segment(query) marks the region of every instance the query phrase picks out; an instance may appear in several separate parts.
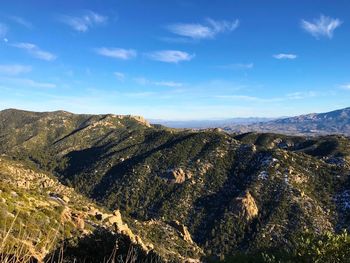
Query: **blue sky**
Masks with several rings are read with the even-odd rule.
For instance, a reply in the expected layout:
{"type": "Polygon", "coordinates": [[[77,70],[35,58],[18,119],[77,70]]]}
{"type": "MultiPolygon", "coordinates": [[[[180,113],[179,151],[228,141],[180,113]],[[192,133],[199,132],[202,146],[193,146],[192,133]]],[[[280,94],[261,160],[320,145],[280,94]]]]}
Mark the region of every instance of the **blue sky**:
{"type": "Polygon", "coordinates": [[[107,0],[103,1],[91,0],[60,1],[38,0],[23,1],[17,0],[5,0],[1,2],[0,19],[0,109],[16,108],[40,111],[48,111],[61,109],[78,113],[107,113],[143,115],[147,118],[179,120],[192,119],[210,119],[240,117],[268,117],[289,116],[312,112],[322,112],[350,106],[350,2],[346,0],[265,0],[195,0],[107,0]]]}

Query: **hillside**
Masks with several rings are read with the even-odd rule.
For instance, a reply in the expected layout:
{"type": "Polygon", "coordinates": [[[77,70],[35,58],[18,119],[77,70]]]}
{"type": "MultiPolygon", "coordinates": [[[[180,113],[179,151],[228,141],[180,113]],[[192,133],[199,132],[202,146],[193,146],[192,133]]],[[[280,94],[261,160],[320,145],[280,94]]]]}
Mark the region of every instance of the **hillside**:
{"type": "Polygon", "coordinates": [[[191,255],[197,257],[201,255],[201,250],[192,243],[184,239],[180,230],[176,229],[182,225],[170,225],[155,221],[139,222],[125,216],[121,216],[119,209],[111,212],[94,203],[76,192],[71,188],[64,186],[49,174],[29,166],[22,162],[14,161],[2,155],[0,159],[0,200],[2,204],[0,216],[0,234],[1,238],[0,247],[0,259],[4,262],[13,262],[13,256],[19,257],[24,255],[23,261],[29,260],[50,262],[58,259],[60,253],[65,253],[65,262],[84,261],[91,257],[95,262],[110,261],[113,253],[126,259],[130,252],[134,253],[133,257],[141,262],[161,262],[166,259],[182,260],[191,255]],[[156,240],[157,246],[153,244],[154,238],[149,235],[153,232],[161,236],[156,240]],[[21,250],[22,255],[16,255],[18,246],[21,250]],[[181,246],[182,251],[178,252],[178,248],[173,246],[181,246]],[[183,254],[187,249],[190,253],[183,254]]]}
{"type": "Polygon", "coordinates": [[[107,208],[106,214],[119,209],[133,233],[140,236],[144,243],[152,243],[155,251],[166,259],[173,253],[178,258],[212,258],[217,259],[242,253],[255,253],[285,248],[292,249],[299,237],[306,231],[317,234],[335,233],[350,227],[349,199],[350,167],[350,139],[343,136],[329,136],[310,138],[264,133],[228,134],[217,129],[198,131],[181,131],[150,125],[140,117],[112,115],[77,115],[65,112],[37,113],[14,110],[0,111],[0,153],[13,161],[36,167],[54,176],[78,195],[91,199],[107,208]]]}
{"type": "Polygon", "coordinates": [[[242,132],[269,132],[286,134],[293,135],[304,135],[311,136],[337,134],[350,135],[350,108],[343,109],[325,113],[316,114],[316,113],[287,118],[280,119],[264,122],[259,122],[247,125],[226,125],[225,130],[241,133],[242,132]]]}

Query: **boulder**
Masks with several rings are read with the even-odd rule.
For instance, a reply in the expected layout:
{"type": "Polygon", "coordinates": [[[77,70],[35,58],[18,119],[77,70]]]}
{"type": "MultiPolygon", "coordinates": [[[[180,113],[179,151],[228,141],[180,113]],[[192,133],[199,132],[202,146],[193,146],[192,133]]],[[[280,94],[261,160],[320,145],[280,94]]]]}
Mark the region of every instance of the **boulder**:
{"type": "Polygon", "coordinates": [[[70,198],[64,195],[60,198],[66,203],[70,202],[70,198]]]}
{"type": "Polygon", "coordinates": [[[107,218],[109,224],[112,225],[116,225],[118,226],[123,225],[122,217],[120,212],[119,210],[115,210],[113,213],[113,215],[107,218]]]}
{"type": "Polygon", "coordinates": [[[73,223],[74,223],[79,230],[84,230],[85,226],[85,222],[84,219],[83,214],[79,213],[72,213],[71,215],[73,223]]]}
{"type": "Polygon", "coordinates": [[[193,244],[193,241],[191,236],[186,226],[182,224],[178,223],[180,222],[176,220],[173,221],[169,224],[176,229],[180,234],[183,239],[187,242],[191,244],[193,244]]]}
{"type": "Polygon", "coordinates": [[[185,172],[182,168],[176,168],[174,169],[170,169],[167,171],[166,178],[167,178],[169,182],[179,184],[185,183],[186,179],[190,179],[192,176],[193,175],[189,172],[185,172]]]}
{"type": "Polygon", "coordinates": [[[242,195],[240,196],[235,199],[235,205],[238,210],[239,215],[244,217],[245,219],[249,221],[253,219],[258,215],[259,211],[256,203],[255,200],[248,190],[242,195]]]}

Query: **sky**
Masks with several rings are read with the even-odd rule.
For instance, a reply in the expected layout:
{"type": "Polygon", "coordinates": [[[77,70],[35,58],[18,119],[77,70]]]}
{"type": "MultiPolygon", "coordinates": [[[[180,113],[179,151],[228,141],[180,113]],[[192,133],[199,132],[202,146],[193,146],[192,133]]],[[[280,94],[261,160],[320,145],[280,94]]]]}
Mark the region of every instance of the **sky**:
{"type": "Polygon", "coordinates": [[[13,108],[37,111],[67,110],[72,112],[97,114],[105,113],[141,115],[150,119],[179,120],[221,119],[239,117],[271,117],[290,116],[314,112],[325,112],[350,106],[350,0],[340,0],[162,0],[2,0],[0,11],[0,109],[13,108]]]}

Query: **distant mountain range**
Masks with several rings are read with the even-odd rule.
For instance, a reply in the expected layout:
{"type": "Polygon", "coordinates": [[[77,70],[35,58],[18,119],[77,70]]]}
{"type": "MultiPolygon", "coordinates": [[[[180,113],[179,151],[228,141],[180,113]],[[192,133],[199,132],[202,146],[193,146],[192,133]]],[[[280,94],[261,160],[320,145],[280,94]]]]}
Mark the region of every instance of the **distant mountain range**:
{"type": "Polygon", "coordinates": [[[151,123],[158,123],[169,127],[176,128],[203,129],[212,128],[221,128],[229,132],[239,133],[252,132],[267,132],[291,135],[305,135],[309,136],[337,134],[350,135],[350,108],[346,108],[325,113],[315,113],[293,117],[269,118],[236,118],[221,120],[205,120],[183,121],[151,120],[151,123]]]}
{"type": "Polygon", "coordinates": [[[275,120],[278,118],[263,118],[249,117],[247,118],[235,118],[225,119],[203,120],[182,120],[174,121],[170,120],[150,119],[150,122],[154,124],[160,124],[168,127],[175,128],[179,128],[200,129],[213,128],[230,126],[231,125],[246,125],[256,123],[265,122],[275,120]]]}
{"type": "Polygon", "coordinates": [[[350,108],[347,108],[319,114],[315,113],[293,117],[285,118],[264,122],[260,122],[247,125],[236,125],[234,124],[223,127],[225,130],[238,133],[255,131],[253,132],[268,132],[292,135],[306,135],[310,136],[321,135],[337,134],[350,135],[350,108]]]}

